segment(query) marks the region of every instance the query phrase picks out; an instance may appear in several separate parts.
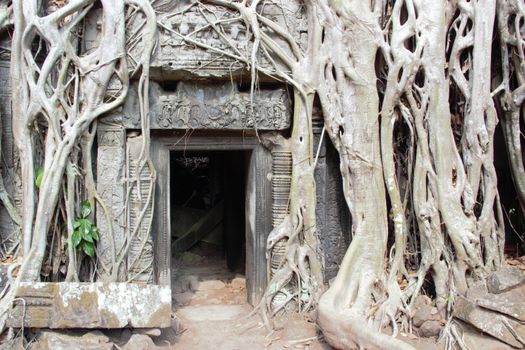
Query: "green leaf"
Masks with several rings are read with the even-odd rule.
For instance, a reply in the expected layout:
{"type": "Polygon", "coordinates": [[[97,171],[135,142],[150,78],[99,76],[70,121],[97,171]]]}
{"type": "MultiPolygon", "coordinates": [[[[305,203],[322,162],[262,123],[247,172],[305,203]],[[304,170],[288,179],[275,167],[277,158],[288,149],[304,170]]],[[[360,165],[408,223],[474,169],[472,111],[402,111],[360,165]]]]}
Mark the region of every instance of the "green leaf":
{"type": "Polygon", "coordinates": [[[82,249],[87,256],[93,257],[94,255],[94,244],[91,242],[87,242],[85,240],[82,244],[82,249]]]}
{"type": "Polygon", "coordinates": [[[71,238],[73,246],[74,247],[76,248],[80,243],[82,239],[79,231],[77,230],[76,229],[73,233],[71,238]]]}
{"type": "Polygon", "coordinates": [[[88,200],[86,200],[82,202],[81,207],[81,217],[84,218],[88,217],[91,212],[91,208],[90,204],[88,200]]]}
{"type": "Polygon", "coordinates": [[[80,226],[78,228],[82,235],[82,237],[83,237],[88,234],[89,234],[91,224],[89,220],[87,219],[79,219],[80,226]]]}
{"type": "Polygon", "coordinates": [[[88,232],[84,232],[82,235],[82,239],[85,241],[93,243],[93,239],[91,234],[89,230],[88,232]]]}
{"type": "Polygon", "coordinates": [[[98,229],[95,225],[92,225],[91,230],[91,236],[93,239],[93,240],[97,241],[99,240],[98,229]]]}
{"type": "Polygon", "coordinates": [[[77,229],[80,227],[81,223],[80,224],[80,219],[78,218],[76,218],[74,222],[74,228],[77,229]]]}
{"type": "Polygon", "coordinates": [[[44,172],[42,167],[39,167],[36,171],[36,175],[35,186],[38,188],[36,189],[40,189],[41,184],[43,177],[44,172]]]}

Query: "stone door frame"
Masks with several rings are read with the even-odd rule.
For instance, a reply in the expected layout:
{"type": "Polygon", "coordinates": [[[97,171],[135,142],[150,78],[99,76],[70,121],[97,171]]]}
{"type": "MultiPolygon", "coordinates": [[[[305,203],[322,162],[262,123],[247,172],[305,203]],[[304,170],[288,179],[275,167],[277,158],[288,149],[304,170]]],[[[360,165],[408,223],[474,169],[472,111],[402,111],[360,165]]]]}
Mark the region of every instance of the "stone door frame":
{"type": "Polygon", "coordinates": [[[170,151],[248,151],[250,155],[246,178],[246,197],[245,201],[246,211],[246,276],[247,298],[250,304],[255,305],[263,296],[267,283],[266,240],[272,228],[271,216],[272,207],[271,186],[272,158],[270,152],[263,147],[255,136],[232,135],[216,136],[208,136],[200,135],[183,137],[184,134],[175,133],[171,135],[151,136],[151,154],[157,173],[153,227],[153,238],[155,246],[155,267],[158,283],[162,285],[171,285],[171,229],[170,200],[170,151]]]}

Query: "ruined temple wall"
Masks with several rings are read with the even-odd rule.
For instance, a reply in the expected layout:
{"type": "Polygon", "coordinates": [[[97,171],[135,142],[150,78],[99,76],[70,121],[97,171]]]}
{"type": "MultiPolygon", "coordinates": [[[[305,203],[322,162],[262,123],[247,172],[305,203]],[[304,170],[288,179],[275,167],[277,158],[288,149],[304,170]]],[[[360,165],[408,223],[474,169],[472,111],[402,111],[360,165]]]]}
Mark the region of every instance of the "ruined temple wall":
{"type": "MultiPolygon", "coordinates": [[[[247,67],[252,48],[243,23],[235,19],[235,15],[224,8],[210,5],[200,9],[196,6],[190,6],[191,0],[176,2],[160,2],[155,9],[158,13],[159,29],[158,45],[151,62],[150,107],[150,129],[166,131],[187,130],[189,135],[196,131],[214,134],[225,131],[238,133],[276,131],[288,136],[291,129],[291,104],[290,91],[283,82],[278,82],[266,74],[258,74],[257,81],[263,83],[262,87],[258,86],[253,97],[246,87],[250,82],[250,72],[247,67]],[[222,34],[218,35],[209,24],[210,19],[223,18],[222,34]]],[[[337,155],[326,138],[323,143],[315,175],[317,180],[317,217],[320,237],[325,257],[327,280],[334,276],[348,244],[349,220],[341,191],[341,184],[337,155]]],[[[128,168],[134,161],[129,156],[129,132],[139,132],[141,127],[136,80],[132,85],[127,99],[117,119],[109,121],[122,132],[119,143],[108,148],[106,144],[99,143],[98,160],[99,190],[110,203],[123,203],[123,196],[130,183],[128,168]],[[116,182],[113,177],[105,177],[105,162],[118,175],[116,182]],[[127,154],[126,159],[122,159],[122,154],[127,154]]],[[[288,30],[296,40],[298,46],[304,48],[307,42],[305,10],[298,1],[289,1],[276,7],[270,4],[265,5],[261,13],[288,30]]],[[[126,234],[125,230],[133,230],[133,218],[128,215],[133,212],[130,208],[127,214],[118,218],[123,222],[104,223],[105,218],[97,211],[97,220],[103,232],[111,224],[118,246],[126,234]]],[[[263,53],[259,52],[257,59],[259,65],[269,72],[274,69],[263,53]]],[[[148,259],[159,260],[159,255],[167,254],[160,245],[148,259]]],[[[165,207],[159,204],[162,198],[155,198],[156,210],[166,211],[165,207]]],[[[169,233],[157,232],[158,226],[154,218],[152,236],[169,233]]],[[[287,43],[276,37],[284,51],[289,50],[287,43]]],[[[318,140],[322,127],[322,118],[315,132],[318,140]]],[[[139,54],[140,47],[136,46],[130,54],[139,54]]],[[[286,71],[286,67],[277,62],[279,69],[286,71]]],[[[129,275],[125,271],[121,277],[129,275]]]]}

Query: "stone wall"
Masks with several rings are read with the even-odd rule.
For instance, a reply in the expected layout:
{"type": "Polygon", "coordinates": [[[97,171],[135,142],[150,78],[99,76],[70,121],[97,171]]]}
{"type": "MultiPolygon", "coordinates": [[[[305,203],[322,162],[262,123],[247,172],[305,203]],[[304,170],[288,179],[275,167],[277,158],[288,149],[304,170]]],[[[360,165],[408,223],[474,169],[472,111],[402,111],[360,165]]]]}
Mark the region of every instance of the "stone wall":
{"type": "MultiPolygon", "coordinates": [[[[21,190],[21,181],[19,173],[18,151],[15,146],[12,127],[11,108],[10,64],[8,55],[0,48],[0,110],[1,149],[0,170],[7,193],[10,194],[11,200],[20,214],[21,199],[22,195],[21,190]]],[[[4,206],[0,203],[0,238],[3,243],[3,249],[8,251],[15,245],[19,238],[20,233],[4,206]]],[[[6,40],[0,40],[0,46],[3,47],[10,45],[10,42],[6,40]]]]}

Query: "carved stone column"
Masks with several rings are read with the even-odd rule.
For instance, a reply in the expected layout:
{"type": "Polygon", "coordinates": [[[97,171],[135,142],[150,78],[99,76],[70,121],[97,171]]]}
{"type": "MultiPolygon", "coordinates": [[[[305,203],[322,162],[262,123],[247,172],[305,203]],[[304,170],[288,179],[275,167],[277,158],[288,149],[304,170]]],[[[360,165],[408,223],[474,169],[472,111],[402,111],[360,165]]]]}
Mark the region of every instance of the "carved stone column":
{"type": "MultiPolygon", "coordinates": [[[[289,202],[292,173],[292,154],[287,147],[278,147],[272,151],[272,181],[271,185],[272,191],[272,227],[275,229],[284,219],[289,212],[289,202]]],[[[271,269],[271,276],[279,268],[286,252],[286,240],[281,240],[275,244],[272,250],[270,265],[271,269]]]]}
{"type": "MultiPolygon", "coordinates": [[[[114,126],[109,127],[99,124],[98,133],[97,178],[97,190],[107,209],[107,214],[103,209],[101,205],[97,205],[96,212],[97,225],[100,232],[100,239],[97,245],[97,254],[102,264],[110,268],[115,261],[118,253],[122,251],[126,235],[125,231],[126,217],[125,203],[126,191],[125,175],[126,165],[125,142],[125,128],[114,126]]],[[[99,280],[106,281],[110,279],[109,271],[100,266],[99,271],[99,280]]],[[[126,281],[126,262],[124,261],[118,273],[118,281],[126,281]]]]}
{"type": "MultiPolygon", "coordinates": [[[[2,133],[0,170],[2,175],[3,184],[13,204],[16,208],[20,216],[21,214],[21,204],[22,196],[21,181],[18,163],[19,155],[17,148],[14,143],[11,109],[10,66],[9,61],[5,61],[2,56],[2,49],[0,49],[0,80],[0,129],[2,133]]],[[[20,238],[20,231],[15,224],[4,206],[0,204],[0,237],[7,251],[8,250],[15,247],[20,238]]]]}
{"type": "Polygon", "coordinates": [[[326,133],[320,146],[323,124],[323,118],[319,111],[314,110],[314,114],[312,123],[314,136],[314,156],[318,154],[317,166],[314,173],[316,181],[316,196],[317,200],[316,213],[317,229],[321,242],[321,247],[323,251],[324,263],[324,275],[325,281],[328,281],[336,275],[347,248],[350,242],[350,215],[343,195],[342,180],[339,168],[339,160],[337,152],[331,143],[326,133]]]}
{"type": "Polygon", "coordinates": [[[128,240],[130,240],[127,258],[128,273],[127,280],[132,282],[153,283],[153,243],[151,230],[154,201],[154,190],[151,175],[151,170],[147,164],[143,166],[138,174],[139,159],[143,141],[142,136],[128,136],[127,141],[127,168],[128,190],[130,194],[129,204],[127,232],[128,240]]]}

